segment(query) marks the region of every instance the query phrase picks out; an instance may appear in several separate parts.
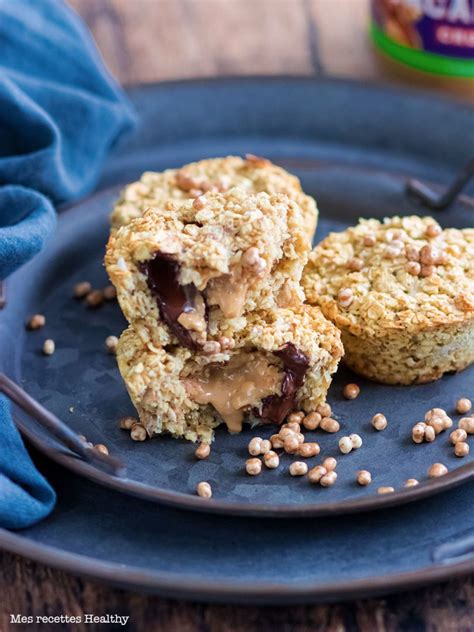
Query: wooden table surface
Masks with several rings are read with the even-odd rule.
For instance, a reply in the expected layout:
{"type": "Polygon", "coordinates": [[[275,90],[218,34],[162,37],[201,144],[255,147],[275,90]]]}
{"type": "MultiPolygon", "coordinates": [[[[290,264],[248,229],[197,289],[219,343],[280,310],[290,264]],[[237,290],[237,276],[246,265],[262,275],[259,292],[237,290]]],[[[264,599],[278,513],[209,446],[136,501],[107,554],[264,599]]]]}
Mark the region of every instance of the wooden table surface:
{"type": "MultiPolygon", "coordinates": [[[[380,64],[367,39],[368,0],[68,0],[91,28],[108,66],[121,83],[129,84],[190,77],[253,74],[331,75],[408,83],[413,87],[445,88],[442,84],[420,77],[415,85],[402,76],[380,64]]],[[[178,602],[117,590],[63,573],[7,553],[0,553],[0,632],[16,629],[34,630],[34,626],[9,625],[10,613],[55,615],[60,614],[117,613],[131,616],[126,630],[177,632],[211,631],[274,632],[415,631],[466,632],[474,630],[474,577],[382,599],[363,600],[345,604],[294,606],[285,609],[208,605],[178,602]]],[[[38,629],[92,630],[95,626],[75,625],[68,628],[42,626],[38,629]]]]}

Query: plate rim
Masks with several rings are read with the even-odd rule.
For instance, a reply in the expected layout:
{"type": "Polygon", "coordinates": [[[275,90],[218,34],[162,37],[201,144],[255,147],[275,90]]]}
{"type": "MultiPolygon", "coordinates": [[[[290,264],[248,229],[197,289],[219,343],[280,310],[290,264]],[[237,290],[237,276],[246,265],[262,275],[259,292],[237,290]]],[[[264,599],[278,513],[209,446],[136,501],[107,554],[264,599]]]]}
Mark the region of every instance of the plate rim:
{"type": "MultiPolygon", "coordinates": [[[[112,489],[151,501],[171,506],[208,513],[261,517],[270,516],[286,518],[300,516],[322,516],[341,515],[375,510],[409,503],[449,489],[474,477],[474,461],[460,466],[443,477],[424,482],[413,488],[402,489],[390,494],[380,495],[372,494],[351,500],[313,504],[285,504],[259,505],[233,501],[218,500],[218,498],[202,499],[189,493],[170,491],[126,478],[115,477],[89,465],[71,453],[67,453],[51,446],[33,433],[25,422],[20,422],[15,415],[16,422],[22,432],[32,444],[54,461],[78,474],[112,489]]],[[[314,83],[338,84],[381,92],[402,93],[411,98],[420,99],[431,99],[433,94],[409,89],[403,89],[377,82],[363,82],[333,78],[318,79],[303,77],[259,76],[181,80],[134,86],[130,89],[131,93],[154,88],[165,89],[170,86],[178,87],[195,85],[209,87],[216,85],[232,83],[238,85],[244,82],[251,82],[258,86],[261,82],[272,83],[290,81],[296,83],[314,83]]],[[[122,186],[118,183],[111,186],[103,188],[64,207],[58,221],[58,229],[69,218],[75,215],[83,205],[122,186]]],[[[437,95],[438,98],[453,107],[474,113],[474,109],[468,104],[437,95]]],[[[391,174],[395,179],[398,174],[391,174]]]]}
{"type": "Polygon", "coordinates": [[[88,463],[72,453],[52,446],[30,430],[29,426],[14,414],[14,420],[22,435],[38,450],[55,462],[76,474],[110,489],[138,498],[166,506],[212,514],[259,518],[271,517],[276,518],[340,516],[379,510],[408,504],[446,491],[474,479],[474,461],[460,466],[446,475],[425,481],[414,487],[402,488],[388,494],[380,494],[374,493],[351,500],[320,503],[316,504],[267,504],[261,505],[216,499],[214,495],[211,499],[205,499],[193,494],[157,487],[125,477],[115,476],[88,463]]]}
{"type": "Polygon", "coordinates": [[[18,533],[0,529],[0,548],[46,565],[90,579],[103,581],[112,586],[156,593],[166,597],[182,598],[209,602],[271,604],[303,603],[352,599],[385,594],[428,585],[450,579],[463,577],[474,572],[474,558],[452,563],[438,563],[412,571],[325,583],[314,581],[289,584],[266,582],[241,582],[219,578],[210,581],[191,574],[184,580],[182,574],[163,571],[146,571],[140,567],[101,560],[94,557],[71,552],[46,544],[40,544],[18,533]]]}

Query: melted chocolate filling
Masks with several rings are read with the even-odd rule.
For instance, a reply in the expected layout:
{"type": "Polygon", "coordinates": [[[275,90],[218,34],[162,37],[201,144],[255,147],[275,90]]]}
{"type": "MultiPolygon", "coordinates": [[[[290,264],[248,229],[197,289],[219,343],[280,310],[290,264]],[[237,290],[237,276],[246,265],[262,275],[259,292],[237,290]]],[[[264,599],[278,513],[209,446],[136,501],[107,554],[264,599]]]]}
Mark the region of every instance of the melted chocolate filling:
{"type": "Polygon", "coordinates": [[[264,399],[262,403],[261,412],[254,411],[255,414],[264,420],[278,425],[282,424],[285,419],[294,409],[297,390],[302,386],[307,369],[309,365],[309,358],[292,343],[287,343],[279,350],[273,353],[282,360],[284,369],[284,375],[281,388],[281,395],[272,395],[264,399]]]}
{"type": "Polygon", "coordinates": [[[180,315],[191,311],[195,308],[195,301],[198,291],[194,284],[180,285],[178,280],[180,269],[179,264],[169,255],[158,253],[154,258],[141,264],[141,271],[145,274],[148,286],[156,300],[162,320],[166,323],[183,346],[192,349],[196,349],[200,346],[193,339],[190,331],[177,322],[180,315]]]}

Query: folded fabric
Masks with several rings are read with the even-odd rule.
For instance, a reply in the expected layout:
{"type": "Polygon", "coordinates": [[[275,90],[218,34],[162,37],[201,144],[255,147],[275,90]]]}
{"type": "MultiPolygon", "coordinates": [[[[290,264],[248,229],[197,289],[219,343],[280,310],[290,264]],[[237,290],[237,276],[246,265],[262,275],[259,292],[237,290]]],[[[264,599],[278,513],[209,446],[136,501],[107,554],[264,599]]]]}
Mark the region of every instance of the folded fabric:
{"type": "Polygon", "coordinates": [[[9,403],[3,397],[0,401],[0,434],[2,445],[0,452],[0,526],[4,528],[21,528],[35,522],[49,514],[55,503],[55,494],[52,488],[38,472],[33,464],[18,432],[11,419],[9,403]]]}
{"type": "MultiPolygon", "coordinates": [[[[55,206],[83,195],[93,188],[106,155],[119,136],[135,124],[135,115],[127,99],[104,68],[94,43],[79,17],[58,0],[0,0],[0,174],[0,280],[4,278],[38,252],[53,231],[55,224],[55,206]]],[[[24,527],[44,517],[54,505],[54,492],[34,467],[12,422],[9,407],[5,399],[0,396],[0,527],[15,528],[24,527]]]]}
{"type": "Polygon", "coordinates": [[[53,229],[54,213],[48,198],[55,204],[71,200],[85,194],[94,186],[107,153],[121,133],[132,127],[135,121],[131,107],[104,67],[91,37],[79,18],[61,2],[53,0],[0,0],[0,170],[0,279],[5,277],[15,268],[39,250],[53,229]],[[5,242],[5,227],[14,224],[20,232],[25,221],[27,234],[31,229],[29,222],[33,213],[41,220],[33,239],[22,238],[23,248],[18,245],[12,260],[11,241],[5,242]],[[33,199],[18,189],[18,194],[1,186],[14,184],[35,190],[38,195],[33,199]]]}

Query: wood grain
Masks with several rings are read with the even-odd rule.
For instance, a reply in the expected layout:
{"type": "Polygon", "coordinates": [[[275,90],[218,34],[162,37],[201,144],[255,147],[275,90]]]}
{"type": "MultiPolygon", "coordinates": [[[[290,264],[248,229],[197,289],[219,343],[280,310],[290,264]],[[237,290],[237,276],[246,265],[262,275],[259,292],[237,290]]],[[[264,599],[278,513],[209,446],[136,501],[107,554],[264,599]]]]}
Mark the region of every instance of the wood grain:
{"type": "Polygon", "coordinates": [[[61,629],[88,632],[106,627],[78,624],[61,628],[53,626],[9,626],[10,613],[57,615],[64,614],[74,615],[115,613],[130,616],[127,631],[152,632],[352,632],[356,631],[371,632],[473,632],[474,579],[455,581],[413,592],[377,599],[364,600],[347,604],[293,606],[285,608],[199,604],[176,601],[114,589],[74,577],[4,552],[0,557],[0,631],[5,632],[10,629],[31,631],[37,629],[46,630],[61,629]]]}
{"type": "MultiPolygon", "coordinates": [[[[364,79],[387,79],[387,75],[374,53],[367,37],[368,0],[68,0],[88,24],[111,71],[121,83],[128,84],[194,77],[252,74],[334,75],[364,79]]],[[[471,632],[474,628],[474,578],[460,580],[384,599],[363,600],[348,604],[293,606],[286,609],[194,604],[174,601],[114,589],[78,578],[0,551],[0,632],[11,630],[73,630],[77,632],[120,628],[78,625],[62,627],[9,625],[10,612],[28,615],[49,614],[117,613],[131,616],[127,630],[169,632],[396,632],[471,632]]],[[[443,87],[425,79],[420,85],[443,87]]],[[[401,74],[396,81],[414,84],[401,74]]]]}

